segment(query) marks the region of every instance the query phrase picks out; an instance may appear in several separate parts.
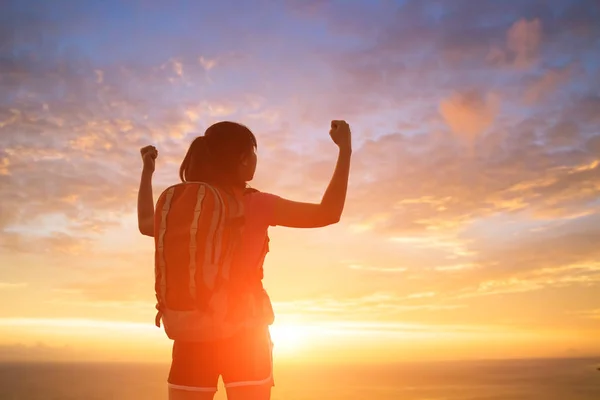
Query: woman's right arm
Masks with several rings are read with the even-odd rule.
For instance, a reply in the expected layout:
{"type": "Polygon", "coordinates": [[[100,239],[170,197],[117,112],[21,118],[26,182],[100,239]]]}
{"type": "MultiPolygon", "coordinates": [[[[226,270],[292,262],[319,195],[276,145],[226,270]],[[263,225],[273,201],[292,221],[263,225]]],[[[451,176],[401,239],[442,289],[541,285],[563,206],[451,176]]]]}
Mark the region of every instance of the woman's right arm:
{"type": "Polygon", "coordinates": [[[332,121],[330,133],[331,139],[340,147],[336,166],[333,175],[320,203],[309,203],[297,202],[279,198],[275,200],[272,225],[300,228],[313,228],[326,226],[339,222],[344,208],[346,198],[351,158],[352,151],[350,126],[344,121],[332,121]]]}
{"type": "Polygon", "coordinates": [[[143,162],[143,167],[138,194],[137,213],[138,211],[138,227],[141,234],[152,237],[154,236],[154,205],[152,189],[152,178],[155,166],[155,160],[158,155],[157,149],[152,146],[146,146],[140,150],[143,162]]]}

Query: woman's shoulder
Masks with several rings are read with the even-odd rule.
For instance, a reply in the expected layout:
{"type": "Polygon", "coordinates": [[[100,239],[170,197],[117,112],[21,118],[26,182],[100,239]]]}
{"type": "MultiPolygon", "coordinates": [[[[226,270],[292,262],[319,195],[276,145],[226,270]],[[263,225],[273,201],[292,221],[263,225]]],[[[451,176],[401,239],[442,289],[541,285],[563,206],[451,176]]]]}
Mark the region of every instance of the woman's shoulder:
{"type": "Polygon", "coordinates": [[[279,197],[275,195],[275,194],[259,190],[255,188],[249,187],[247,187],[244,192],[245,197],[246,196],[259,197],[279,197]]]}
{"type": "Polygon", "coordinates": [[[257,189],[251,187],[247,187],[244,192],[244,195],[248,195],[258,193],[260,193],[261,192],[257,189]]]}
{"type": "Polygon", "coordinates": [[[267,192],[263,192],[253,188],[246,190],[244,198],[247,211],[252,213],[253,216],[261,218],[265,220],[267,224],[272,225],[272,221],[274,213],[276,202],[279,196],[267,192]]]}
{"type": "Polygon", "coordinates": [[[247,202],[268,202],[275,201],[280,196],[271,193],[260,191],[254,188],[248,188],[245,190],[244,197],[247,202]]]}

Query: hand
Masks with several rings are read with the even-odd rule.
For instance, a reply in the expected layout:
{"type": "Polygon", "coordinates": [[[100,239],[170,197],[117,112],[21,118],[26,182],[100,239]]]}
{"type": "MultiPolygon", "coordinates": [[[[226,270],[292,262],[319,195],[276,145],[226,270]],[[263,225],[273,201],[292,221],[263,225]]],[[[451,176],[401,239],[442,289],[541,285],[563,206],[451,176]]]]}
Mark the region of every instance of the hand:
{"type": "Polygon", "coordinates": [[[331,128],[329,133],[332,139],[337,146],[342,150],[351,150],[351,133],[350,128],[347,122],[343,120],[332,120],[331,123],[331,128]]]}
{"type": "Polygon", "coordinates": [[[143,161],[143,170],[148,172],[153,173],[155,169],[155,161],[158,156],[158,151],[154,146],[150,145],[144,147],[140,149],[141,156],[143,161]]]}

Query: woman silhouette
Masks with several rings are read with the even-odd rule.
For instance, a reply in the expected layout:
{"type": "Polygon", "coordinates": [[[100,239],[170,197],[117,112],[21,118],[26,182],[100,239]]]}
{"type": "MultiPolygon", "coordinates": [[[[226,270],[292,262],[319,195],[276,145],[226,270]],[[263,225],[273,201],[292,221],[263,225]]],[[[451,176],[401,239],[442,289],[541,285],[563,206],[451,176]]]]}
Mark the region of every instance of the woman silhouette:
{"type": "MultiPolygon", "coordinates": [[[[245,126],[234,122],[223,121],[210,126],[203,135],[193,141],[180,167],[180,178],[182,182],[202,181],[223,188],[244,193],[245,221],[241,249],[245,268],[256,268],[262,278],[263,261],[268,249],[268,227],[273,226],[304,228],[321,227],[337,223],[340,219],[345,203],[352,149],[350,127],[345,121],[332,121],[329,135],[339,150],[335,171],[320,203],[307,203],[291,201],[275,195],[247,188],[247,183],[253,179],[257,163],[255,135],[245,126]]],[[[204,400],[213,399],[220,374],[224,382],[229,400],[268,400],[273,385],[272,346],[269,331],[269,322],[248,328],[243,328],[235,335],[226,339],[201,342],[183,342],[174,341],[171,366],[168,381],[170,400],[204,400]]],[[[153,237],[154,227],[154,203],[152,193],[152,177],[158,152],[154,146],[147,146],[141,149],[143,168],[138,196],[138,221],[140,233],[153,237]]],[[[265,314],[272,313],[270,302],[265,292],[265,314]]]]}

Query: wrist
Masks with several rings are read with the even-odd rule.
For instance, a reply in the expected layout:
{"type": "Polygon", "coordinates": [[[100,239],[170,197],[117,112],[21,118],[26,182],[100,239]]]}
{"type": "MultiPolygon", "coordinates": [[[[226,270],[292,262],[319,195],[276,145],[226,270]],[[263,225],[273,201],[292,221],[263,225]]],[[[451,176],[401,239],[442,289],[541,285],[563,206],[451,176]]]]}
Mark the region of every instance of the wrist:
{"type": "Polygon", "coordinates": [[[343,146],[339,146],[339,150],[340,154],[351,155],[352,151],[352,149],[351,145],[347,145],[343,146]]]}
{"type": "Polygon", "coordinates": [[[154,170],[150,168],[144,167],[142,170],[142,176],[152,176],[154,172],[154,170]]]}

